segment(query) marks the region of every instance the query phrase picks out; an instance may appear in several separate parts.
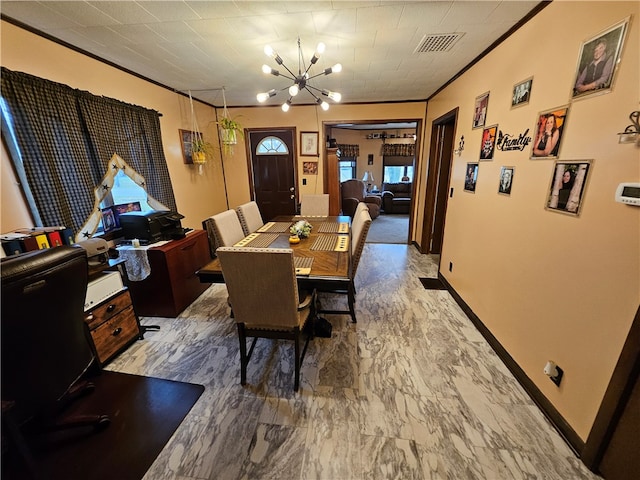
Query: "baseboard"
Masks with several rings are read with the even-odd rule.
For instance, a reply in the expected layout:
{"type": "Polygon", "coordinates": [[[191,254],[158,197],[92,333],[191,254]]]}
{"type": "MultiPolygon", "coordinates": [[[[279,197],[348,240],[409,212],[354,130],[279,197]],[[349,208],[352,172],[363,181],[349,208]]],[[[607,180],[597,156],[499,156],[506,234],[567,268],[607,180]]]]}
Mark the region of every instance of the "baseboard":
{"type": "Polygon", "coordinates": [[[578,435],[553,405],[543,394],[495,337],[455,290],[439,272],[438,277],[444,284],[455,300],[486,340],[505,365],[511,372],[527,393],[563,438],[579,459],[586,444],[578,435]]]}

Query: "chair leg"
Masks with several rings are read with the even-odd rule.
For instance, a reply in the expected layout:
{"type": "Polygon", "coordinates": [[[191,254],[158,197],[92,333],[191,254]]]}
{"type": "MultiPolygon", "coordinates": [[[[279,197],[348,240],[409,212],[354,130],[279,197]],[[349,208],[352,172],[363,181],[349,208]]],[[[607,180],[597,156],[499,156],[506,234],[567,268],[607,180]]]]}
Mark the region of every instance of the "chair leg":
{"type": "Polygon", "coordinates": [[[348,301],[349,311],[352,319],[352,323],[357,323],[355,312],[355,286],[353,280],[349,283],[348,292],[348,301]]]}
{"type": "Polygon", "coordinates": [[[296,328],[295,332],[294,345],[294,369],[295,373],[294,386],[294,391],[298,391],[299,387],[300,367],[300,329],[296,328]]]}
{"type": "Polygon", "coordinates": [[[247,358],[246,335],[245,333],[244,324],[238,323],[237,326],[238,332],[240,353],[241,369],[241,385],[246,385],[246,375],[248,359],[247,358]]]}

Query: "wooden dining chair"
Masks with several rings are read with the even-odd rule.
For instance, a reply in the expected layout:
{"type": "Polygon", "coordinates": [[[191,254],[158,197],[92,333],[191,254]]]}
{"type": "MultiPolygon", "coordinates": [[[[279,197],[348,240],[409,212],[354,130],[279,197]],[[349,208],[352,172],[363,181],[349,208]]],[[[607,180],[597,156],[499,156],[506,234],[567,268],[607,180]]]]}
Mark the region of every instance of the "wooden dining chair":
{"type": "Polygon", "coordinates": [[[234,316],[238,329],[241,367],[241,384],[246,385],[247,367],[258,338],[289,339],[294,341],[294,391],[299,389],[300,369],[313,330],[312,325],[307,325],[315,316],[315,292],[305,293],[298,291],[292,249],[261,249],[246,247],[220,247],[217,251],[230,299],[234,306],[234,316]],[[254,337],[248,352],[246,337],[254,337]],[[304,346],[300,351],[302,338],[306,335],[304,346]]]}
{"type": "Polygon", "coordinates": [[[236,212],[242,226],[245,236],[254,232],[264,225],[264,222],[257,204],[255,201],[251,201],[236,207],[236,212]]]}
{"type": "Polygon", "coordinates": [[[355,296],[356,292],[355,285],[355,278],[357,270],[367,237],[371,222],[372,221],[368,209],[366,207],[354,216],[351,229],[351,259],[349,271],[349,282],[346,289],[324,289],[320,286],[317,287],[317,291],[347,295],[349,310],[324,309],[319,306],[318,313],[340,314],[350,314],[353,323],[357,323],[355,312],[355,296]]]}
{"type": "Polygon", "coordinates": [[[301,197],[301,210],[300,214],[303,216],[329,216],[329,194],[303,194],[301,197]]]}

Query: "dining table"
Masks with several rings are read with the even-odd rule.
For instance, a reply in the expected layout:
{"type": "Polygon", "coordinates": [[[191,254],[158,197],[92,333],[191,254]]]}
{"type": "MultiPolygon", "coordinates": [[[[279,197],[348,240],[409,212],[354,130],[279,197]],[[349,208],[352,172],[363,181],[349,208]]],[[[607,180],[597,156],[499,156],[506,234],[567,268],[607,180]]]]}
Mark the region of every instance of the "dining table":
{"type": "MultiPolygon", "coordinates": [[[[351,276],[351,217],[347,216],[279,216],[268,222],[238,242],[233,246],[259,248],[290,248],[293,252],[297,280],[300,289],[326,291],[347,292],[349,310],[333,310],[319,309],[318,313],[349,314],[355,323],[355,291],[351,276]],[[302,219],[312,225],[308,238],[301,238],[299,243],[290,243],[289,239],[291,226],[302,219]]],[[[216,257],[197,271],[197,275],[202,283],[224,283],[224,277],[219,259],[216,257]]]]}

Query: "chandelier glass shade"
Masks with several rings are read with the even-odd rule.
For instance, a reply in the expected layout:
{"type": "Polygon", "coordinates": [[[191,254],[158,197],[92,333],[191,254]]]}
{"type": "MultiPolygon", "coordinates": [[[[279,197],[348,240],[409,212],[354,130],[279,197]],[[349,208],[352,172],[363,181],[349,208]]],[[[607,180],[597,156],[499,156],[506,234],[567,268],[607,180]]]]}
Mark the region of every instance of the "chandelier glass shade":
{"type": "Polygon", "coordinates": [[[263,73],[286,78],[294,83],[279,90],[274,89],[256,94],[258,102],[263,103],[280,92],[286,90],[288,94],[288,99],[283,103],[281,108],[284,112],[288,111],[293,102],[293,98],[301,92],[305,90],[314,98],[316,102],[325,111],[329,109],[329,104],[321,98],[324,96],[336,102],[341,102],[341,93],[318,88],[310,84],[311,80],[317,77],[334,73],[339,73],[342,69],[342,65],[338,63],[332,67],[326,68],[321,72],[314,75],[309,74],[311,67],[316,64],[319,59],[321,54],[325,51],[325,43],[319,43],[307,67],[302,52],[300,38],[297,41],[298,47],[298,70],[297,74],[285,65],[283,59],[268,45],[264,47],[265,54],[271,58],[287,72],[282,72],[265,64],[262,67],[263,73]]]}

